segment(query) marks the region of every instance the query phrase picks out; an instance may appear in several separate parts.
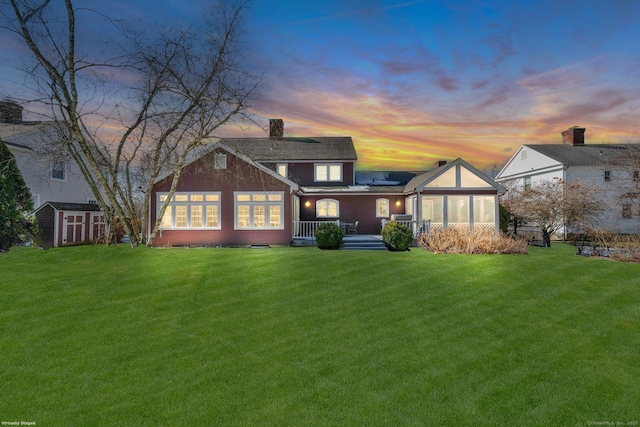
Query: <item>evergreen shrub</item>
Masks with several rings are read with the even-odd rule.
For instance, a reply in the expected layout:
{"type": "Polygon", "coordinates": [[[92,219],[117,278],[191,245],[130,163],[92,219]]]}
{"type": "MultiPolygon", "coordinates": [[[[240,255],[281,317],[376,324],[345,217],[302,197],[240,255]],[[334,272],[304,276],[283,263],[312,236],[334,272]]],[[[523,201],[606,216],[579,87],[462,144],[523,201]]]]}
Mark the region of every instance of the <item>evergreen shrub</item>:
{"type": "Polygon", "coordinates": [[[389,250],[396,251],[407,251],[413,240],[413,235],[411,229],[404,225],[395,221],[389,221],[386,225],[382,232],[383,240],[389,250]]]}
{"type": "Polygon", "coordinates": [[[342,244],[343,236],[344,238],[344,230],[338,224],[331,222],[320,224],[315,231],[315,236],[317,244],[320,249],[339,249],[342,244]]]}

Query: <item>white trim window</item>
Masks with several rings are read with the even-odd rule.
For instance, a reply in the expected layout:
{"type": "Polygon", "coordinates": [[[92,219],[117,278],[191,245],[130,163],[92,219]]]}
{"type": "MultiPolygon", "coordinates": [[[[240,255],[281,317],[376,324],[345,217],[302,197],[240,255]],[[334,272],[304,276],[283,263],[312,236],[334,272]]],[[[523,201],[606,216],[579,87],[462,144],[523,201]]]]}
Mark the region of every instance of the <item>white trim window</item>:
{"type": "Polygon", "coordinates": [[[315,182],[339,182],[343,180],[342,176],[343,174],[343,165],[339,163],[334,164],[314,164],[314,178],[315,182]]]}
{"type": "Polygon", "coordinates": [[[376,199],[376,217],[382,218],[386,218],[389,217],[389,199],[383,198],[378,198],[380,199],[376,199]]]}
{"type": "Polygon", "coordinates": [[[286,163],[278,163],[276,167],[277,173],[281,176],[287,178],[288,176],[288,164],[286,163]]]}
{"type": "Polygon", "coordinates": [[[321,199],[316,202],[316,218],[339,218],[339,202],[334,199],[321,199]]]}
{"type": "MultiPolygon", "coordinates": [[[[221,197],[219,192],[194,193],[188,192],[175,192],[174,195],[167,208],[161,222],[161,227],[163,230],[172,229],[221,229],[220,213],[221,197]]],[[[159,214],[162,205],[168,197],[168,193],[158,193],[157,206],[157,213],[159,214]]]]}
{"type": "Polygon", "coordinates": [[[52,180],[65,181],[66,179],[66,169],[65,162],[61,161],[55,161],[51,162],[51,174],[50,176],[52,180]]]}
{"type": "Polygon", "coordinates": [[[284,229],[284,192],[234,192],[235,229],[240,230],[257,230],[284,229]]]}

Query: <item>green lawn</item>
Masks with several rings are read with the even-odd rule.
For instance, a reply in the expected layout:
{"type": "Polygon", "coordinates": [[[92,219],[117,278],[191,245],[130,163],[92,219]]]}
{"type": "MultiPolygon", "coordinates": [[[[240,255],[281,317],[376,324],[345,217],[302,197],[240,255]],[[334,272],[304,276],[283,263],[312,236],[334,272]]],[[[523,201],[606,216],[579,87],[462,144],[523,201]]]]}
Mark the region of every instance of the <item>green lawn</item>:
{"type": "Polygon", "coordinates": [[[559,244],[550,249],[530,248],[530,255],[497,256],[435,255],[416,248],[409,253],[326,251],[310,248],[238,249],[159,249],[95,246],[42,250],[17,247],[0,256],[0,421],[35,421],[37,426],[208,426],[365,426],[374,425],[523,426],[597,425],[606,422],[636,425],[640,418],[640,265],[577,257],[573,247],[559,244]]]}

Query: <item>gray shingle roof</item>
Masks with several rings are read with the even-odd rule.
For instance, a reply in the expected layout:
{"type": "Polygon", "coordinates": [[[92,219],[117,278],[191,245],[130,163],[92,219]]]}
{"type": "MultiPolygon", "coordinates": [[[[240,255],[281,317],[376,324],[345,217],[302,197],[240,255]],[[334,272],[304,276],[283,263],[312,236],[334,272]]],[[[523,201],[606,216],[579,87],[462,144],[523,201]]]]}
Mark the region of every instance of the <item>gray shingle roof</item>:
{"type": "Polygon", "coordinates": [[[527,147],[553,159],[567,166],[594,166],[626,156],[630,148],[640,150],[640,144],[592,144],[578,145],[543,144],[539,145],[524,145],[527,147]]]}
{"type": "Polygon", "coordinates": [[[355,148],[351,137],[286,137],[282,139],[260,138],[223,138],[221,141],[256,161],[264,162],[269,161],[320,161],[357,160],[355,148]]]}

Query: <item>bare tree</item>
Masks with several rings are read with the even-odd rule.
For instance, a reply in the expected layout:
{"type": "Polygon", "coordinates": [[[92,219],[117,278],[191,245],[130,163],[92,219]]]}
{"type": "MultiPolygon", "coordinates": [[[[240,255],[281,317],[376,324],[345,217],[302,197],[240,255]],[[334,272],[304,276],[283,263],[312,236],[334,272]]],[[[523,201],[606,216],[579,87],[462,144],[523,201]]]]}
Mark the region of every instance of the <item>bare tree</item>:
{"type": "Polygon", "coordinates": [[[540,228],[543,236],[544,246],[550,247],[552,236],[564,227],[573,227],[574,232],[594,222],[601,208],[594,195],[597,190],[591,185],[585,185],[577,179],[567,183],[560,179],[552,179],[537,183],[528,188],[512,188],[509,192],[509,196],[503,200],[504,203],[513,216],[523,219],[529,224],[540,228]]]}
{"type": "Polygon", "coordinates": [[[180,178],[181,169],[192,152],[202,146],[220,126],[227,124],[243,114],[261,78],[249,72],[239,39],[240,24],[245,3],[232,7],[221,5],[212,9],[213,13],[203,28],[176,29],[149,37],[126,30],[121,22],[109,21],[129,42],[115,54],[105,59],[82,45],[83,38],[77,32],[77,12],[84,9],[75,8],[71,0],[64,0],[64,13],[58,17],[52,0],[7,0],[11,11],[2,10],[7,23],[2,27],[16,34],[26,44],[35,64],[24,71],[33,83],[31,88],[38,96],[24,101],[38,102],[47,106],[51,120],[59,126],[59,142],[78,165],[94,193],[110,224],[121,221],[134,246],[143,243],[151,244],[160,225],[160,221],[180,178]],[[162,207],[150,235],[146,235],[151,192],[154,181],[163,173],[171,173],[173,177],[170,195],[162,207]],[[114,97],[119,100],[113,105],[109,103],[114,97]]]}

